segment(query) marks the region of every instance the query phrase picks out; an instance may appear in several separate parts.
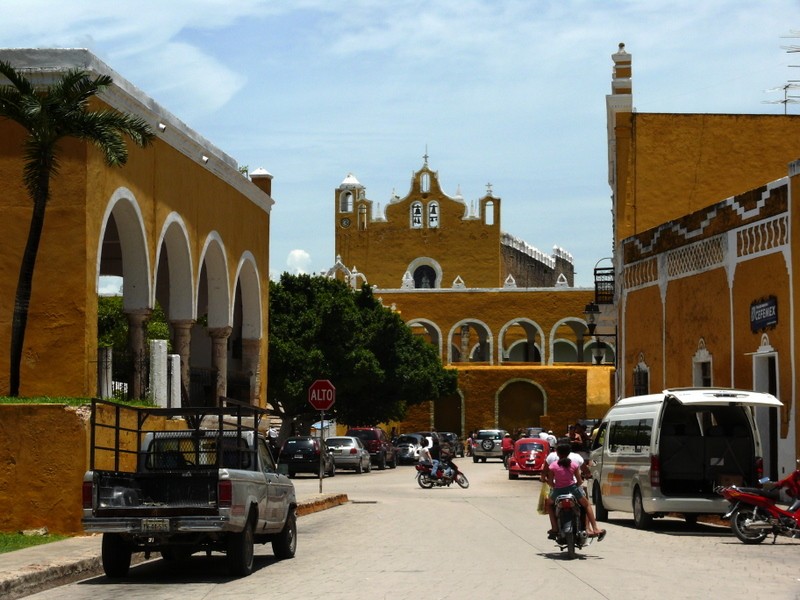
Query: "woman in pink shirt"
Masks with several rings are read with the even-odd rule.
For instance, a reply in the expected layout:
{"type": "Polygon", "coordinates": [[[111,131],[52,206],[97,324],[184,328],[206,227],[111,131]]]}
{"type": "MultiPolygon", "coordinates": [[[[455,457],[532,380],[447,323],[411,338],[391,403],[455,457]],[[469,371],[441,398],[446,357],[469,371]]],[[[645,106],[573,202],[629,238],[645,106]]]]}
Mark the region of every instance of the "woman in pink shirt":
{"type": "MultiPolygon", "coordinates": [[[[556,451],[559,459],[548,466],[547,477],[551,490],[549,499],[551,507],[557,496],[564,494],[571,493],[585,509],[588,523],[587,534],[591,537],[598,537],[599,541],[605,537],[606,531],[598,527],[592,508],[582,490],[582,478],[579,464],[573,462],[570,456],[571,448],[569,444],[558,444],[556,451]]],[[[550,510],[551,529],[548,536],[553,538],[557,531],[557,526],[554,510],[550,510]]]]}

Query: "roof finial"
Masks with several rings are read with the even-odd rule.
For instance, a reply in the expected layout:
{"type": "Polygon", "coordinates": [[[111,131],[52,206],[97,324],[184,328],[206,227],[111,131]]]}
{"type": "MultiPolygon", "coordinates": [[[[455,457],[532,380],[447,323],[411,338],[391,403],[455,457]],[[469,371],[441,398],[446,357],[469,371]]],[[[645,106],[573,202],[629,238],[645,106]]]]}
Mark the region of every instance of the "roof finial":
{"type": "Polygon", "coordinates": [[[423,155],[424,161],[424,167],[427,167],[428,165],[428,157],[429,159],[428,152],[428,148],[426,143],[425,148],[425,154],[423,155]]]}

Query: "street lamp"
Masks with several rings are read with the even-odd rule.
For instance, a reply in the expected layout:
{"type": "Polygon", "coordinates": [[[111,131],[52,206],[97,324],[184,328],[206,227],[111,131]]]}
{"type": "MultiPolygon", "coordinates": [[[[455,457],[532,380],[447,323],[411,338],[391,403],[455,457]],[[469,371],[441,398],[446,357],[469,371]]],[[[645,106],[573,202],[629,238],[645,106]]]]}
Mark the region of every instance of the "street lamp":
{"type": "Polygon", "coordinates": [[[601,334],[596,332],[600,310],[598,304],[591,302],[585,306],[584,314],[589,335],[595,337],[595,343],[592,352],[593,364],[602,365],[605,357],[604,342],[601,346],[600,338],[606,337],[610,338],[614,338],[615,343],[614,352],[614,359],[613,364],[616,365],[616,337],[617,339],[616,328],[614,333],[605,333],[601,334]]]}

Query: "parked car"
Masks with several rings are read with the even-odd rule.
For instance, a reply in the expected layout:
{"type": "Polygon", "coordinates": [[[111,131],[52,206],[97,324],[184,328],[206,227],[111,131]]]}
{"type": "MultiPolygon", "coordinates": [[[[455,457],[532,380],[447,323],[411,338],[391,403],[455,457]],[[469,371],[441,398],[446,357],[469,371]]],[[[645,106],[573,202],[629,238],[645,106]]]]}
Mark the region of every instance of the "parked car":
{"type": "Polygon", "coordinates": [[[460,457],[465,457],[465,449],[464,444],[456,433],[452,432],[438,432],[441,444],[448,443],[451,445],[453,452],[453,456],[460,457]]]}
{"type": "Polygon", "coordinates": [[[518,479],[520,475],[527,475],[534,476],[538,475],[542,472],[547,455],[550,453],[550,446],[547,440],[539,437],[531,437],[527,438],[521,438],[515,442],[513,454],[509,457],[508,464],[508,479],[518,479]]]}
{"type": "Polygon", "coordinates": [[[326,447],[320,453],[320,443],[318,438],[309,436],[288,437],[283,444],[279,456],[279,465],[285,465],[289,477],[294,477],[296,473],[307,473],[320,474],[320,454],[322,454],[322,473],[331,476],[335,476],[335,466],[333,457],[326,447]]]}
{"type": "Polygon", "coordinates": [[[329,437],[324,441],[333,456],[335,467],[342,469],[352,469],[358,474],[371,471],[371,459],[369,453],[364,446],[359,438],[351,436],[342,436],[338,437],[329,437]]]}
{"type": "Polygon", "coordinates": [[[472,449],[473,462],[477,463],[479,460],[485,463],[488,458],[495,458],[503,460],[502,445],[502,440],[506,432],[504,429],[487,429],[485,430],[479,430],[475,438],[472,449]]]}
{"type": "Polygon", "coordinates": [[[350,436],[358,437],[370,453],[372,464],[383,470],[388,466],[391,468],[395,468],[397,464],[397,456],[394,447],[383,429],[376,427],[349,428],[345,435],[350,436]]]}
{"type": "Polygon", "coordinates": [[[397,460],[399,464],[410,464],[418,462],[421,443],[423,436],[418,433],[410,433],[408,434],[401,434],[397,439],[395,443],[395,448],[397,456],[397,460]]]}

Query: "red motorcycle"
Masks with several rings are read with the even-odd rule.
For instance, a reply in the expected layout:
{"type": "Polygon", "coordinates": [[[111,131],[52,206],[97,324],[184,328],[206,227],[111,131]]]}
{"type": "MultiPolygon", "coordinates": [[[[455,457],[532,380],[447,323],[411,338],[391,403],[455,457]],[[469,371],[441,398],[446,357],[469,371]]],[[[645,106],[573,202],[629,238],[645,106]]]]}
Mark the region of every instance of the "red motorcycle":
{"type": "Polygon", "coordinates": [[[469,487],[469,482],[465,474],[459,470],[455,463],[448,461],[443,461],[438,464],[437,474],[432,474],[432,469],[431,465],[417,463],[416,468],[417,474],[416,478],[419,486],[425,489],[429,489],[435,486],[450,486],[454,481],[461,487],[465,489],[469,487]]]}
{"type": "Polygon", "coordinates": [[[777,483],[762,479],[763,488],[757,488],[730,486],[718,486],[715,491],[731,502],[731,510],[722,518],[729,518],[732,531],[740,541],[746,544],[757,544],[763,542],[771,531],[773,535],[773,545],[779,535],[800,539],[800,467],[792,473],[777,483]],[[781,489],[786,489],[787,494],[795,500],[788,508],[782,508],[777,505],[781,489]]]}

